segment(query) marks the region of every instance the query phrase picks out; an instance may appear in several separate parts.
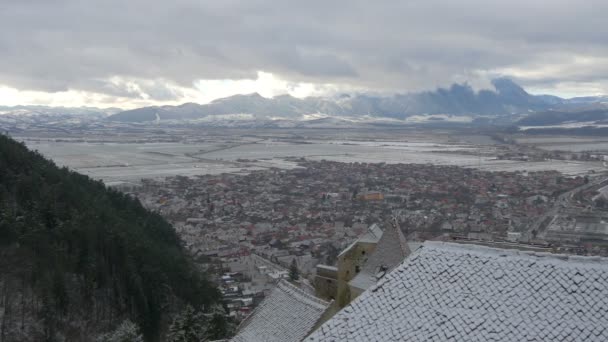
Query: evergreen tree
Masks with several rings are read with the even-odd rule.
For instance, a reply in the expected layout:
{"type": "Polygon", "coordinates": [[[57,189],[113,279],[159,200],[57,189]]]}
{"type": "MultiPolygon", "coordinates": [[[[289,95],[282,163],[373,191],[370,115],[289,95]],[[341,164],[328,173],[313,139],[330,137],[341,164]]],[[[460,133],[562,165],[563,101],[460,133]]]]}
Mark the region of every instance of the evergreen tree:
{"type": "Polygon", "coordinates": [[[225,338],[234,334],[236,327],[233,321],[226,319],[226,312],[222,306],[217,304],[212,306],[210,311],[207,315],[210,319],[208,327],[205,335],[208,340],[212,341],[219,340],[225,338]]]}
{"type": "Polygon", "coordinates": [[[139,327],[134,323],[127,319],[120,324],[114,331],[110,332],[99,337],[96,342],[143,342],[143,337],[139,331],[139,327]]]}
{"type": "Polygon", "coordinates": [[[192,306],[188,305],[174,320],[169,329],[169,333],[167,335],[167,342],[179,342],[202,341],[206,335],[207,319],[202,312],[196,312],[192,306]]]}
{"type": "Polygon", "coordinates": [[[294,258],[291,263],[289,273],[289,277],[291,281],[295,281],[299,280],[300,277],[298,268],[296,262],[295,258],[294,258]]]}

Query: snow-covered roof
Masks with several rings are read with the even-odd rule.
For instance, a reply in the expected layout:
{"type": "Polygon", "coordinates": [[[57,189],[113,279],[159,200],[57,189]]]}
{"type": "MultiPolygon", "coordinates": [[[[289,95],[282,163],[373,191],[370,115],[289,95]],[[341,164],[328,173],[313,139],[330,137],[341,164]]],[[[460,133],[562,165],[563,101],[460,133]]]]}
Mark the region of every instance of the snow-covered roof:
{"type": "Polygon", "coordinates": [[[599,198],[604,198],[608,199],[608,185],[605,186],[597,190],[598,194],[591,199],[594,201],[601,199],[599,198]]]}
{"type": "Polygon", "coordinates": [[[350,245],[341,252],[340,252],[339,256],[346,253],[354,246],[358,243],[377,243],[380,239],[382,237],[383,231],[377,224],[372,224],[368,229],[365,234],[360,237],[350,245]]]}
{"type": "Polygon", "coordinates": [[[336,266],[333,266],[321,264],[317,264],[316,267],[322,269],[324,269],[330,271],[337,272],[337,270],[338,270],[336,266]]]}
{"type": "Polygon", "coordinates": [[[402,233],[399,226],[396,224],[386,224],[384,231],[375,249],[368,260],[360,271],[348,284],[358,288],[364,290],[375,284],[378,280],[397,266],[411,253],[405,238],[402,233]]]}
{"type": "Polygon", "coordinates": [[[608,341],[608,259],[595,257],[561,256],[549,254],[497,249],[488,247],[434,242],[427,242],[398,267],[311,334],[305,341],[533,341],[608,341]]]}
{"type": "Polygon", "coordinates": [[[280,342],[301,341],[310,333],[330,304],[309,294],[284,280],[272,290],[270,294],[239,327],[239,331],[232,341],[237,342],[280,342]]]}
{"type": "Polygon", "coordinates": [[[362,237],[358,239],[361,242],[365,242],[374,243],[378,242],[381,237],[383,233],[383,230],[376,224],[372,224],[368,229],[366,233],[362,237]]]}

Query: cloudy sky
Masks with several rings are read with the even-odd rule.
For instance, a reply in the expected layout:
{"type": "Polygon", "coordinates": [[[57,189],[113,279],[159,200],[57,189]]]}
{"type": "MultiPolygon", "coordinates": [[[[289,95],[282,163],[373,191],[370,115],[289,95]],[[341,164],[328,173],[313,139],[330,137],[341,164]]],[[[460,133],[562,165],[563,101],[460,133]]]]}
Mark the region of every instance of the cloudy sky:
{"type": "Polygon", "coordinates": [[[264,96],[289,93],[295,96],[320,95],[342,92],[369,91],[386,93],[424,90],[466,81],[478,88],[488,87],[488,80],[499,75],[510,76],[533,93],[549,93],[564,96],[608,94],[608,26],[605,21],[608,5],[606,0],[519,0],[501,1],[487,0],[329,1],[215,0],[0,0],[0,105],[28,104],[114,106],[127,108],[152,104],[174,104],[189,101],[204,102],[238,93],[258,92],[264,96]]]}

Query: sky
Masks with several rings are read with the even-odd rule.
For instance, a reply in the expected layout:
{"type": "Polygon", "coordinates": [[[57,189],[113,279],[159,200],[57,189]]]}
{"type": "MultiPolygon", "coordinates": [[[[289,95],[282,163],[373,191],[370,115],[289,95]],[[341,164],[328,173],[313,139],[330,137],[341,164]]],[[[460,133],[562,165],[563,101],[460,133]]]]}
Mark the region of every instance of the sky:
{"type": "Polygon", "coordinates": [[[130,108],[151,105],[191,102],[205,103],[221,97],[257,92],[266,98],[284,93],[299,97],[331,95],[346,92],[400,93],[421,91],[467,82],[476,89],[491,88],[490,79],[501,76],[510,77],[533,94],[547,93],[565,97],[608,94],[608,27],[604,19],[608,9],[608,0],[509,0],[407,0],[350,1],[191,0],[0,0],[0,105],[34,104],[60,106],[89,106],[130,108]]]}

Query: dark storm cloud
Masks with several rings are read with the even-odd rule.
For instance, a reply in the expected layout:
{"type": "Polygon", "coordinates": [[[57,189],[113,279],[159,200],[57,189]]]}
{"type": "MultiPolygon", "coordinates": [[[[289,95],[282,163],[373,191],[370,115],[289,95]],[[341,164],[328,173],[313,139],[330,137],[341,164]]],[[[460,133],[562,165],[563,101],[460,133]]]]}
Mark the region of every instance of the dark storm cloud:
{"type": "Polygon", "coordinates": [[[344,84],[375,89],[402,91],[433,87],[469,78],[486,77],[506,72],[530,86],[559,82],[593,82],[607,79],[608,31],[603,21],[608,5],[605,0],[573,1],[552,0],[536,1],[454,1],[450,0],[434,1],[281,1],[119,0],[2,0],[0,4],[0,83],[25,90],[59,91],[69,89],[90,91],[114,96],[166,100],[179,98],[182,94],[161,82],[190,87],[196,79],[254,78],[258,69],[274,73],[291,81],[344,84]],[[547,65],[546,72],[538,72],[547,65]],[[128,81],[110,81],[117,78],[128,81]]]}

